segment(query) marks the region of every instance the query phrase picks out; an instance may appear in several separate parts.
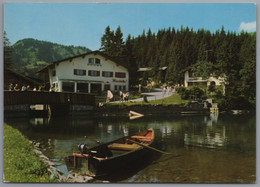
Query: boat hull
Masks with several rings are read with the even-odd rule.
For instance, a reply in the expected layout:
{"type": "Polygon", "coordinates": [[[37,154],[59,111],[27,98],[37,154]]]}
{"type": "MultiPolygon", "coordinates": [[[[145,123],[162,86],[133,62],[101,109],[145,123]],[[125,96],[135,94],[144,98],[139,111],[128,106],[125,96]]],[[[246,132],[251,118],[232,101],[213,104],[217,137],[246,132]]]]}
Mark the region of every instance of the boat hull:
{"type": "Polygon", "coordinates": [[[90,158],[89,160],[89,164],[88,169],[92,174],[93,175],[97,177],[100,176],[108,175],[113,172],[116,172],[122,168],[129,167],[127,166],[132,166],[141,161],[145,159],[150,155],[152,154],[152,150],[145,148],[142,147],[142,148],[131,152],[110,158],[102,160],[98,160],[94,158],[90,158]]]}

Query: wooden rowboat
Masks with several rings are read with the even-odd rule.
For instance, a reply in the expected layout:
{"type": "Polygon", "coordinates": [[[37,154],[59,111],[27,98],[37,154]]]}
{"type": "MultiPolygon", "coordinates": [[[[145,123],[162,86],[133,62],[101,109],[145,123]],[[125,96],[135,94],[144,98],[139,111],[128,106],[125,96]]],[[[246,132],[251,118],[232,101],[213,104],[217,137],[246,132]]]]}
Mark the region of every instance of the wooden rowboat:
{"type": "Polygon", "coordinates": [[[86,160],[87,169],[92,176],[98,176],[109,175],[112,171],[117,171],[121,168],[131,165],[138,160],[142,159],[146,159],[149,154],[152,150],[150,148],[154,140],[154,129],[149,129],[136,134],[131,136],[127,136],[92,148],[86,151],[80,153],[76,153],[74,148],[73,159],[74,157],[74,167],[77,167],[77,158],[85,158],[86,160]]]}

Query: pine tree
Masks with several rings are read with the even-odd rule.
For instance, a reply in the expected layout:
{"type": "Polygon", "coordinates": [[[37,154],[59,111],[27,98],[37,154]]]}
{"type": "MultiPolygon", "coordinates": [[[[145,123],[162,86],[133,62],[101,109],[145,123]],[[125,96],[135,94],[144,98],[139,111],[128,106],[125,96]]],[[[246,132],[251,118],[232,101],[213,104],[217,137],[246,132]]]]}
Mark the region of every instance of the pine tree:
{"type": "Polygon", "coordinates": [[[122,32],[120,26],[118,26],[117,31],[116,29],[115,35],[113,39],[113,50],[112,54],[113,52],[112,56],[121,57],[123,53],[124,49],[123,33],[122,32]]]}
{"type": "Polygon", "coordinates": [[[105,34],[102,36],[101,41],[101,46],[100,50],[104,52],[104,53],[108,55],[112,55],[113,54],[114,40],[114,32],[110,30],[110,26],[107,26],[105,30],[105,34]]]}
{"type": "Polygon", "coordinates": [[[4,68],[10,68],[12,64],[12,48],[11,43],[7,37],[7,34],[4,30],[4,68]]]}

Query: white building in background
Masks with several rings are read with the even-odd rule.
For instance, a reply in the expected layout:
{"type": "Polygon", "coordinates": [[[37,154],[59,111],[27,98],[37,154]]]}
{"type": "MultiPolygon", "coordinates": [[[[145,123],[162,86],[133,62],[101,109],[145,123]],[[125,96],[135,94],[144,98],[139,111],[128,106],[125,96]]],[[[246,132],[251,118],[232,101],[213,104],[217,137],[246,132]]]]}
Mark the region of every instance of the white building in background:
{"type": "Polygon", "coordinates": [[[191,68],[190,70],[186,70],[184,74],[184,86],[187,87],[198,86],[207,87],[211,86],[218,87],[222,87],[222,92],[224,96],[225,94],[225,90],[226,78],[221,76],[219,76],[213,73],[208,78],[204,79],[201,77],[196,77],[192,71],[191,72],[191,68]]]}
{"type": "Polygon", "coordinates": [[[128,69],[100,51],[94,51],[88,53],[55,62],[52,63],[38,71],[41,73],[47,73],[49,78],[50,85],[55,91],[59,92],[66,91],[72,92],[95,93],[99,93],[102,91],[110,90],[113,91],[129,91],[129,74],[128,69]]]}
{"type": "Polygon", "coordinates": [[[196,77],[192,71],[190,70],[186,70],[184,76],[184,86],[186,87],[190,87],[194,86],[199,85],[207,87],[211,85],[214,86],[224,86],[224,85],[226,82],[224,77],[218,76],[215,74],[210,75],[207,79],[203,79],[202,77],[196,77]]]}

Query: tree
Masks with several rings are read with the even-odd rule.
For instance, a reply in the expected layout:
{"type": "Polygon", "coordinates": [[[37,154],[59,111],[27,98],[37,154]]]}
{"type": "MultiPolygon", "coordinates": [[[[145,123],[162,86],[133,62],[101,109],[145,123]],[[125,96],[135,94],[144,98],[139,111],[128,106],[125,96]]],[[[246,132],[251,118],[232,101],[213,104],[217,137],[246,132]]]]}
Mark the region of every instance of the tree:
{"type": "Polygon", "coordinates": [[[4,30],[4,68],[10,68],[12,64],[12,48],[11,43],[7,37],[7,34],[4,30]]]}
{"type": "Polygon", "coordinates": [[[169,66],[166,73],[166,80],[167,82],[171,82],[175,84],[181,84],[182,78],[180,73],[183,68],[185,68],[183,65],[183,60],[181,52],[181,46],[179,42],[176,42],[175,44],[174,40],[171,44],[169,51],[169,56],[168,58],[169,62],[169,66]]]}
{"type": "Polygon", "coordinates": [[[207,79],[213,72],[214,71],[213,64],[213,63],[209,61],[203,61],[199,62],[196,66],[192,67],[192,72],[196,75],[194,76],[201,77],[204,79],[207,79]]]}
{"type": "Polygon", "coordinates": [[[116,29],[115,35],[113,39],[113,47],[112,56],[116,56],[118,57],[122,56],[124,49],[123,34],[122,34],[120,26],[118,26],[117,31],[116,29]]]}
{"type": "Polygon", "coordinates": [[[125,63],[128,68],[129,66],[129,84],[130,88],[133,87],[138,84],[138,80],[137,69],[138,71],[136,60],[133,54],[133,41],[131,35],[129,34],[126,40],[124,49],[123,54],[124,63],[125,63]]]}
{"type": "Polygon", "coordinates": [[[113,50],[114,34],[114,32],[110,30],[110,26],[107,26],[105,29],[105,34],[102,36],[101,41],[101,46],[100,50],[104,52],[105,54],[110,55],[112,54],[113,50]]]}
{"type": "Polygon", "coordinates": [[[250,100],[255,100],[256,98],[256,61],[247,61],[244,65],[242,69],[240,71],[241,78],[242,82],[240,90],[245,97],[252,99],[250,100]]]}
{"type": "Polygon", "coordinates": [[[109,26],[107,26],[105,30],[105,34],[102,36],[101,41],[101,46],[100,50],[102,51],[106,54],[112,57],[116,57],[119,61],[121,61],[123,57],[124,49],[125,45],[123,39],[123,34],[122,34],[120,26],[119,25],[116,31],[117,32],[111,31],[109,26]]]}

